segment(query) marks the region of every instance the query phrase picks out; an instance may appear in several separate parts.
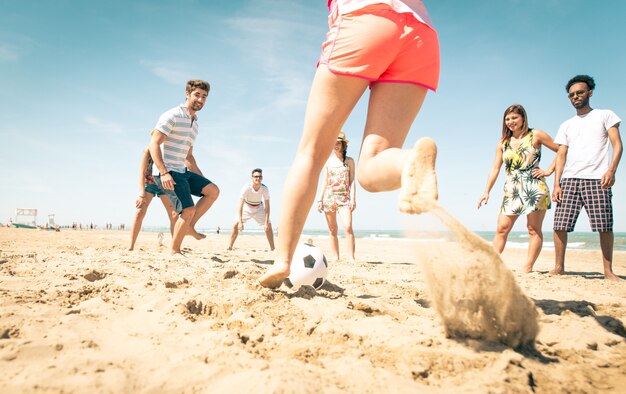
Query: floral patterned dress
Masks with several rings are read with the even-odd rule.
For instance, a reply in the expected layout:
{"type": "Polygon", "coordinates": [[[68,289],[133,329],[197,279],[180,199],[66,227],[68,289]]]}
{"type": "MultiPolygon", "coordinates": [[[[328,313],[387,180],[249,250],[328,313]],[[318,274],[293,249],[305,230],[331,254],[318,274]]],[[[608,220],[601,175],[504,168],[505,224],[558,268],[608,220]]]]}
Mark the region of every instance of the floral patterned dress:
{"type": "Polygon", "coordinates": [[[338,208],[350,205],[350,183],[349,176],[350,170],[348,165],[342,163],[333,167],[329,161],[326,167],[327,175],[327,183],[323,198],[322,200],[324,212],[335,212],[338,208]]]}
{"type": "Polygon", "coordinates": [[[522,139],[518,147],[514,149],[510,144],[510,140],[503,144],[503,161],[507,175],[504,187],[504,196],[501,208],[501,213],[507,215],[519,215],[528,214],[536,211],[549,209],[551,205],[550,193],[544,177],[536,178],[532,176],[532,170],[539,167],[541,155],[541,147],[534,148],[533,143],[534,137],[533,130],[529,128],[529,132],[522,139]]]}

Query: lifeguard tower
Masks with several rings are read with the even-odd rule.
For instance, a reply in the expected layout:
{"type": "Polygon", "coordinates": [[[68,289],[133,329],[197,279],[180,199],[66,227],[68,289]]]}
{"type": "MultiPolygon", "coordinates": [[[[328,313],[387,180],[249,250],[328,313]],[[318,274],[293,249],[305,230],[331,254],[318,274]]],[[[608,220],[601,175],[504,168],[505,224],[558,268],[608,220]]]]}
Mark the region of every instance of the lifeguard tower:
{"type": "Polygon", "coordinates": [[[37,224],[37,216],[38,210],[30,208],[24,209],[26,208],[17,208],[16,211],[15,219],[14,223],[13,223],[15,227],[32,228],[36,228],[37,224]]]}

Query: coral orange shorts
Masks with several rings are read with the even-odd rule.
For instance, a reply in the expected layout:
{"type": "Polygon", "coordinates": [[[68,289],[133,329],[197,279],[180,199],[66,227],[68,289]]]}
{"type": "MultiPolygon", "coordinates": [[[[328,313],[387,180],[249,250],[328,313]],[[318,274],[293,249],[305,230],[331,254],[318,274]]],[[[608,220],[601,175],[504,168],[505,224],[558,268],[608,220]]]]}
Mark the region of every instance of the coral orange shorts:
{"type": "Polygon", "coordinates": [[[411,13],[398,13],[385,4],[375,4],[345,15],[340,15],[335,6],[333,12],[329,17],[329,30],[326,40],[322,46],[322,52],[319,63],[327,66],[330,71],[336,74],[358,77],[375,82],[390,82],[418,84],[435,91],[438,85],[440,64],[438,36],[436,30],[418,20],[411,13]]]}

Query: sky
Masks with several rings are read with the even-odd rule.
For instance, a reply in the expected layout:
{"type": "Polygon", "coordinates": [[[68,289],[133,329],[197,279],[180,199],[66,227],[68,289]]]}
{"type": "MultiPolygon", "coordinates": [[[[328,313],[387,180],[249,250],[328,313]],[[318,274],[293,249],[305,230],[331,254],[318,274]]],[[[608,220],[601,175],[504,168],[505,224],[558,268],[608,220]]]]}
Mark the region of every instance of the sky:
{"type": "MultiPolygon", "coordinates": [[[[308,93],[327,28],[326,0],[155,0],[88,2],[73,0],[1,0],[0,21],[0,223],[15,217],[15,208],[37,208],[39,225],[52,213],[57,223],[131,224],[139,188],[139,160],[160,114],[184,101],[185,84],[188,79],[205,79],[212,87],[204,109],[198,113],[200,130],[193,153],[202,172],[222,190],[219,199],[198,224],[198,228],[232,227],[241,187],[249,180],[251,169],[261,167],[271,195],[271,217],[275,227],[279,220],[284,181],[299,140],[308,93]]],[[[472,230],[495,231],[505,174],[502,169],[486,207],[476,210],[476,203],[483,193],[501,130],[503,111],[512,103],[521,103],[527,110],[530,126],[555,135],[561,123],[576,114],[567,99],[564,84],[575,74],[589,74],[597,80],[591,107],[611,109],[626,118],[625,76],[626,52],[624,48],[626,3],[621,0],[586,1],[580,0],[524,0],[424,1],[439,33],[442,66],[438,92],[429,93],[404,145],[410,148],[422,135],[434,138],[438,145],[437,170],[441,205],[472,230]]],[[[354,230],[434,229],[439,227],[432,217],[408,217],[397,210],[398,192],[368,193],[358,186],[354,230]]],[[[343,129],[351,141],[347,155],[358,158],[368,99],[366,92],[343,129]]],[[[616,231],[626,231],[626,183],[624,159],[617,173],[613,199],[616,231]]],[[[168,226],[164,210],[155,199],[144,221],[144,226],[168,226]]],[[[311,210],[305,229],[325,229],[324,215],[311,210]]],[[[555,155],[544,147],[541,167],[546,169],[555,155]]],[[[581,214],[576,230],[589,231],[587,217],[581,214]]],[[[550,231],[554,212],[550,209],[544,222],[544,231],[550,231]]],[[[513,231],[525,231],[525,219],[518,220],[513,231]]]]}

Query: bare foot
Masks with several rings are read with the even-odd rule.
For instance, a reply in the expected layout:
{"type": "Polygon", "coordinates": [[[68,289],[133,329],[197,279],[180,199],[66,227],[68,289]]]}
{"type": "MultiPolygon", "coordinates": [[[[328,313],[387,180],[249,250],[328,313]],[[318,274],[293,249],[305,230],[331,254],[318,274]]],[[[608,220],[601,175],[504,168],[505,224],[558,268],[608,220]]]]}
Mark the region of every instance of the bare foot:
{"type": "Polygon", "coordinates": [[[286,263],[276,263],[263,275],[259,278],[259,282],[261,286],[268,288],[274,289],[280,287],[284,279],[288,277],[290,273],[290,265],[286,263]]]}
{"type": "Polygon", "coordinates": [[[348,259],[348,262],[351,264],[356,264],[356,259],[353,257],[352,257],[348,259]]]}
{"type": "Polygon", "coordinates": [[[523,272],[526,273],[531,273],[533,270],[533,266],[531,265],[525,265],[523,269],[523,272]]]}
{"type": "Polygon", "coordinates": [[[565,274],[564,268],[562,267],[556,267],[550,271],[549,274],[552,275],[561,275],[565,274]]]}
{"type": "Polygon", "coordinates": [[[207,237],[205,236],[207,235],[200,233],[199,233],[194,229],[190,229],[187,234],[193,237],[197,240],[201,240],[207,237]]]}
{"type": "Polygon", "coordinates": [[[173,251],[173,249],[170,253],[170,258],[186,258],[186,254],[185,256],[181,251],[173,251]]]}
{"type": "Polygon", "coordinates": [[[399,208],[401,212],[412,214],[420,214],[431,210],[438,198],[437,183],[435,169],[435,165],[437,150],[435,142],[430,138],[426,137],[418,140],[409,155],[409,161],[406,163],[401,176],[401,189],[399,199],[399,208]]]}
{"type": "Polygon", "coordinates": [[[605,279],[615,281],[622,281],[622,279],[618,276],[611,272],[607,273],[605,271],[604,277],[605,275],[605,279]]]}

